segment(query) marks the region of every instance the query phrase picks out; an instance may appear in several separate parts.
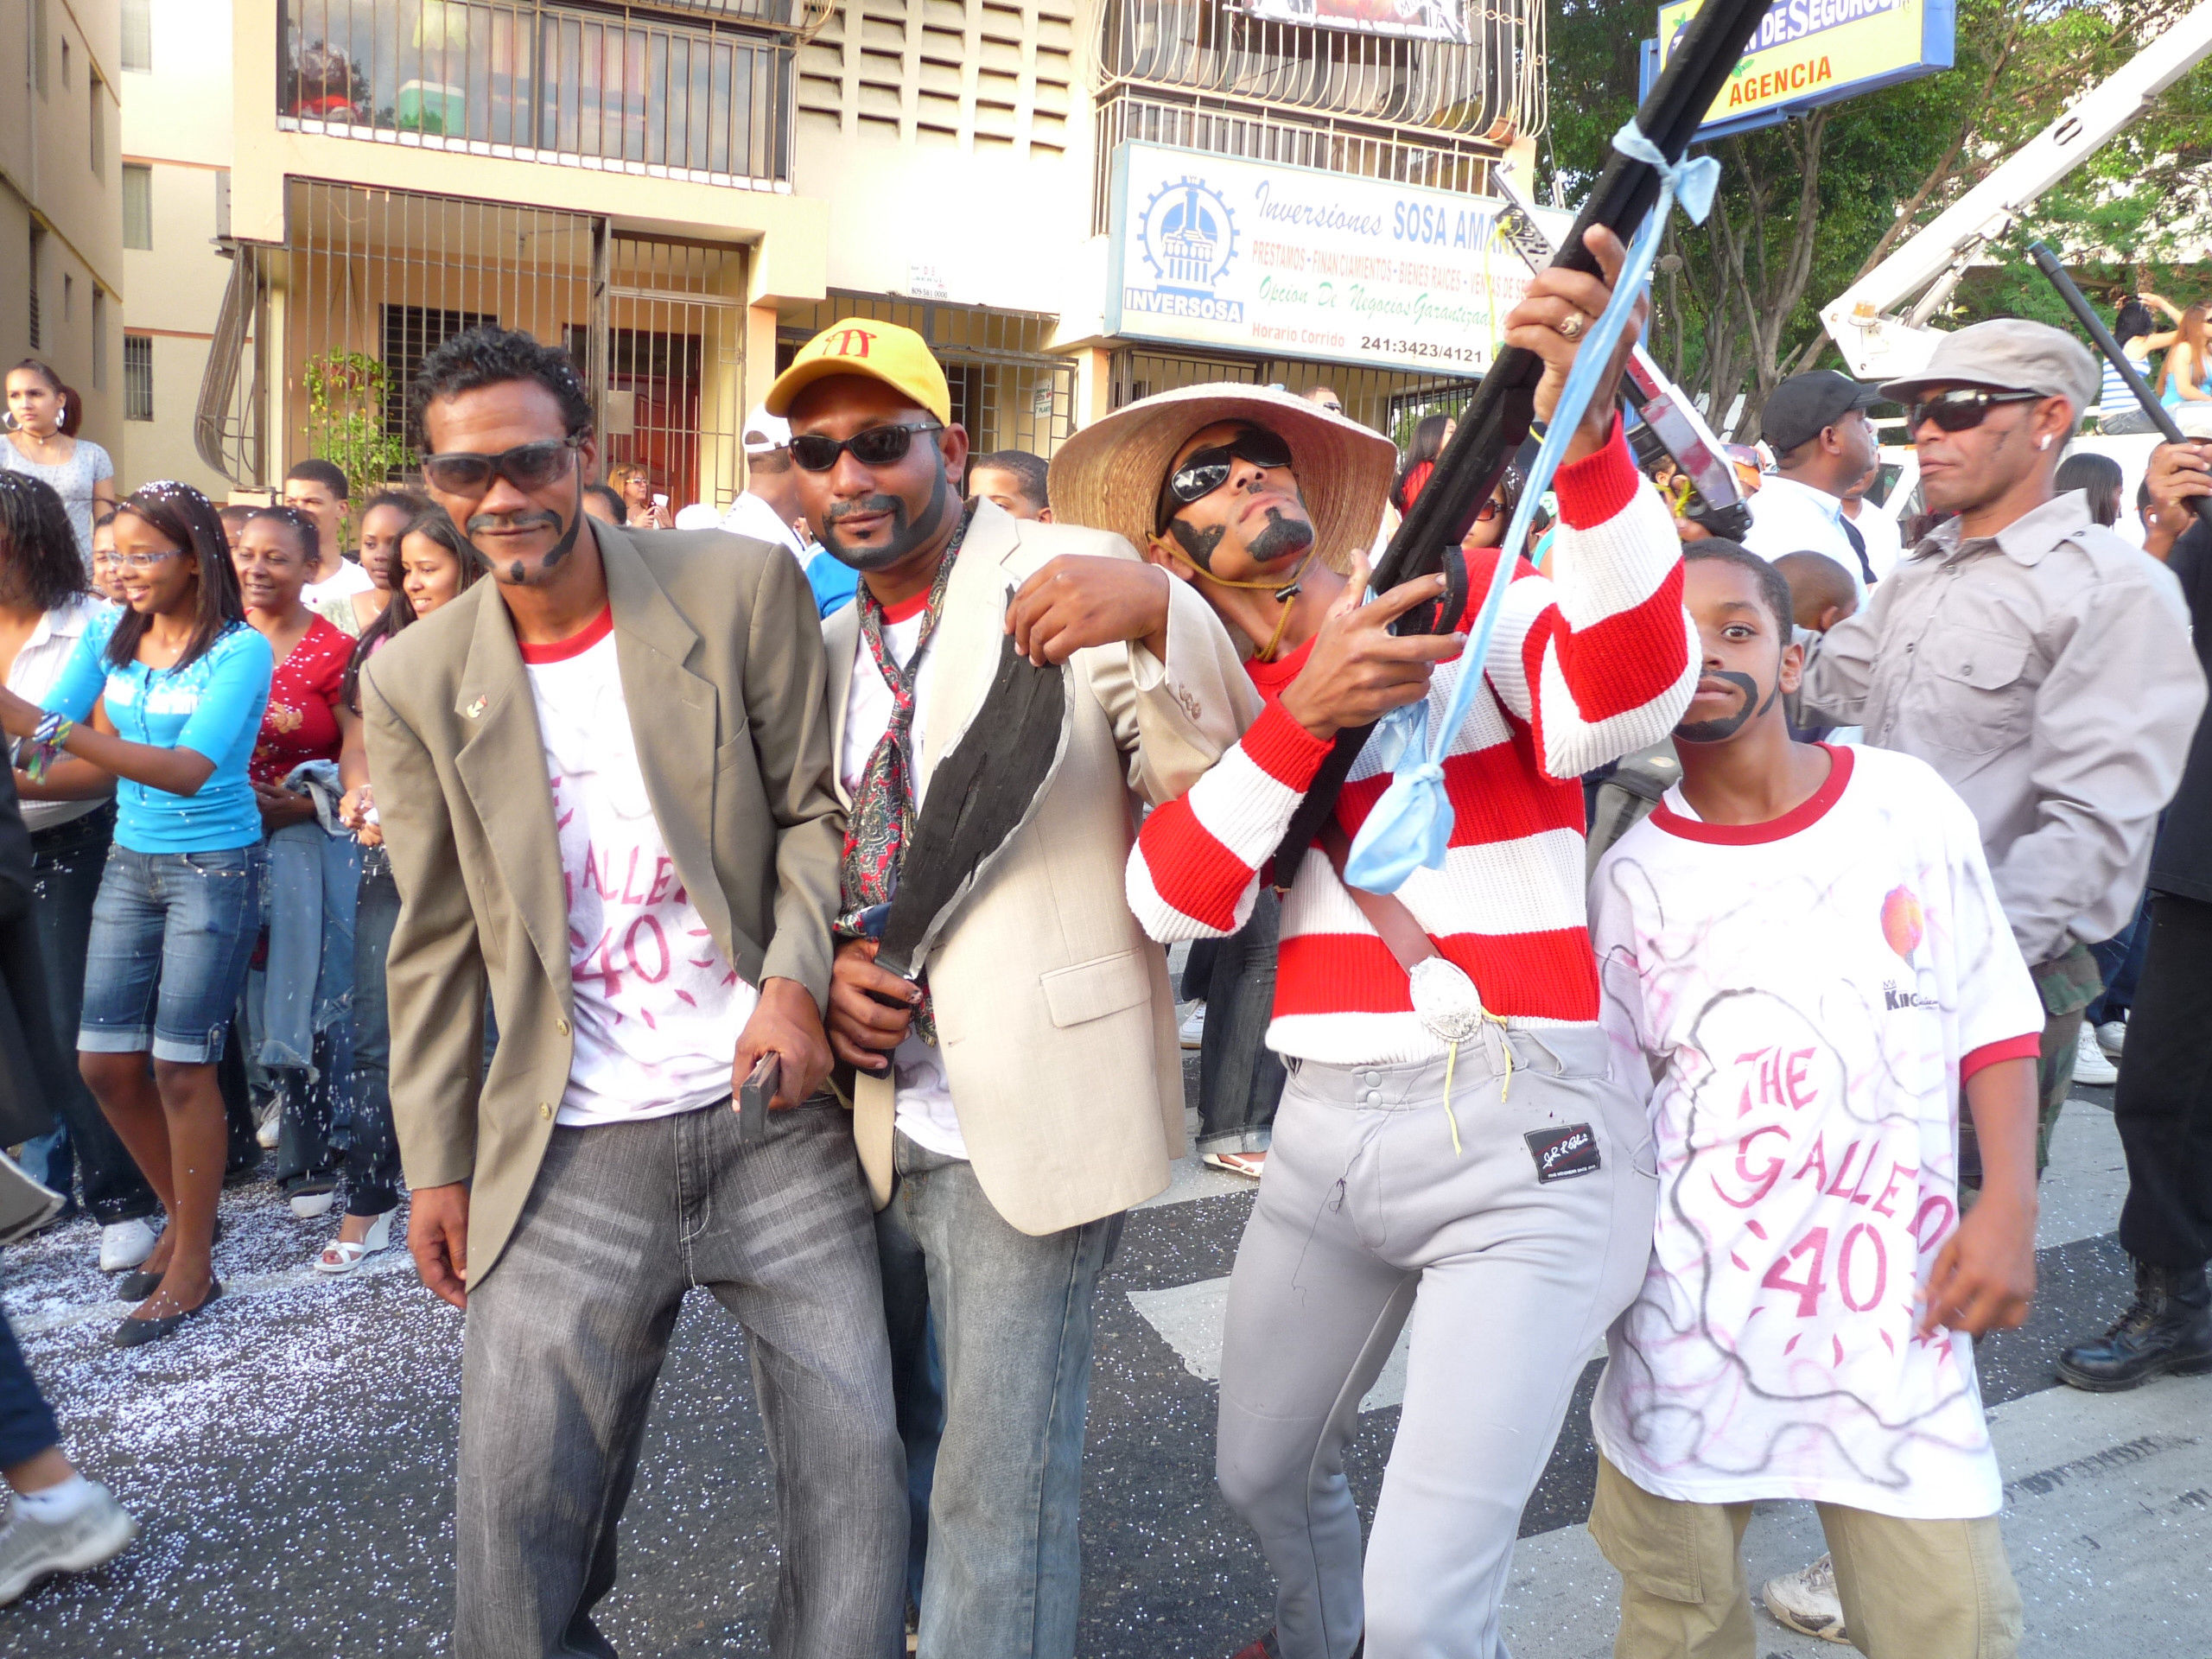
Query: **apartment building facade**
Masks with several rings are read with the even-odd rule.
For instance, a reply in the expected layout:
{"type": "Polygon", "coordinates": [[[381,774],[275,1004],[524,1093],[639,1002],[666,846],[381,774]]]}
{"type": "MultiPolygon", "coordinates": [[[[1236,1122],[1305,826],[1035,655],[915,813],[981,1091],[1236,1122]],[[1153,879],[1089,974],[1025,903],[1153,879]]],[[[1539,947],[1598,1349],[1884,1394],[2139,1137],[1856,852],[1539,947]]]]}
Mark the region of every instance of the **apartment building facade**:
{"type": "Polygon", "coordinates": [[[118,84],[122,41],[115,7],[73,0],[10,0],[8,25],[0,27],[0,84],[10,94],[0,105],[0,347],[7,365],[34,356],[50,365],[78,395],[84,410],[83,435],[114,451],[119,448],[121,300],[124,274],[118,209],[118,84]]]}
{"type": "Polygon", "coordinates": [[[741,419],[804,339],[843,316],[891,318],[921,329],[947,364],[956,410],[980,447],[1050,451],[1081,423],[1145,392],[1211,378],[1335,386],[1353,414],[1386,429],[1464,389],[1489,358],[1491,323],[1519,289],[1488,232],[1491,168],[1531,149],[1544,118],[1541,8],[1525,0],[137,0],[156,12],[147,121],[130,126],[130,165],[147,169],[157,239],[189,260],[190,229],[162,229],[165,200],[205,221],[199,274],[174,283],[163,249],[134,249],[162,292],[130,312],[162,410],[174,411],[197,354],[188,442],[209,484],[266,484],[308,452],[404,472],[397,413],[412,365],[452,332],[493,318],[569,348],[596,397],[607,461],[639,461],[675,501],[727,502],[741,486],[741,419]],[[220,103],[230,116],[189,142],[161,111],[220,103]],[[170,29],[192,91],[166,92],[170,29]],[[195,61],[222,41],[228,77],[195,61]]]}

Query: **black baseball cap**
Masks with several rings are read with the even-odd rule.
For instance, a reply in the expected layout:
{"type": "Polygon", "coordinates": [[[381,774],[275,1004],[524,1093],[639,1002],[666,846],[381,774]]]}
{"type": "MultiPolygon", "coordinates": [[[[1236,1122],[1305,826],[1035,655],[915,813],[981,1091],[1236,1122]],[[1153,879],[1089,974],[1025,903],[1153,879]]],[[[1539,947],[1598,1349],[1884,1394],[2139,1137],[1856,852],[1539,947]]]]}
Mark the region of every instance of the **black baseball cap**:
{"type": "Polygon", "coordinates": [[[1812,439],[1849,411],[1866,410],[1885,400],[1878,385],[1857,382],[1835,371],[1816,370],[1792,376],[1774,387],[1762,411],[1762,435],[1779,457],[1812,439]]]}

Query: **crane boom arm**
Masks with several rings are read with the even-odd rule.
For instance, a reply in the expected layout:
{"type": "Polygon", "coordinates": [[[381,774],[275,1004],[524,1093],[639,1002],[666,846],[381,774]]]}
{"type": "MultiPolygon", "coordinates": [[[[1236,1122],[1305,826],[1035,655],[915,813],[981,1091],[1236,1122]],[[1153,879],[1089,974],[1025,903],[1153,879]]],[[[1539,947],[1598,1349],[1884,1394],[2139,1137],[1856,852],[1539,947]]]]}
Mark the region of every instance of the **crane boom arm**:
{"type": "Polygon", "coordinates": [[[1953,279],[1980,246],[2005,232],[2024,210],[2143,113],[2152,102],[2212,53],[2212,0],[2203,0],[2109,77],[2076,100],[2060,117],[1821,310],[1821,321],[1859,378],[1892,378],[1917,372],[1933,349],[1935,335],[1918,323],[1934,306],[1924,304],[1907,319],[1892,315],[1895,308],[1947,276],[1953,279]]]}

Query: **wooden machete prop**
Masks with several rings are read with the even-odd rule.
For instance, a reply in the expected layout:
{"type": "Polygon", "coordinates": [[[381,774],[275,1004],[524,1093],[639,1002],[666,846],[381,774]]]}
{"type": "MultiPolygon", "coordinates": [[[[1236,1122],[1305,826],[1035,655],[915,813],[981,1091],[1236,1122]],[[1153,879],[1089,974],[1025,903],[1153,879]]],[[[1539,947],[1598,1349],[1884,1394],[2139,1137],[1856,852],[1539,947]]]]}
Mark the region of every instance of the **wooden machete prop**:
{"type": "MultiPolygon", "coordinates": [[[[1450,579],[1442,601],[1415,607],[1392,626],[1397,633],[1449,632],[1465,605],[1466,582],[1457,549],[1529,432],[1544,363],[1535,353],[1503,346],[1459,419],[1454,436],[1373,571],[1372,584],[1377,594],[1419,576],[1444,571],[1450,579]]],[[[1771,0],[1708,0],[1691,22],[1637,115],[1637,125],[1672,165],[1679,162],[1727,80],[1771,0]]],[[[1553,264],[1596,275],[1600,268],[1582,241],[1587,229],[1603,225],[1627,242],[1660,194],[1661,179],[1655,167],[1613,151],[1553,264]]],[[[1374,728],[1369,726],[1340,731],[1274,853],[1275,880],[1285,887],[1294,879],[1299,861],[1333,808],[1339,790],[1374,728]]]]}
{"type": "Polygon", "coordinates": [[[1035,666],[1018,652],[1012,635],[1003,635],[995,677],[969,725],[936,766],[902,863],[898,889],[884,909],[876,965],[905,979],[918,979],[932,947],[957,910],[1035,811],[1065,751],[1072,692],[1065,666],[1035,666]]]}

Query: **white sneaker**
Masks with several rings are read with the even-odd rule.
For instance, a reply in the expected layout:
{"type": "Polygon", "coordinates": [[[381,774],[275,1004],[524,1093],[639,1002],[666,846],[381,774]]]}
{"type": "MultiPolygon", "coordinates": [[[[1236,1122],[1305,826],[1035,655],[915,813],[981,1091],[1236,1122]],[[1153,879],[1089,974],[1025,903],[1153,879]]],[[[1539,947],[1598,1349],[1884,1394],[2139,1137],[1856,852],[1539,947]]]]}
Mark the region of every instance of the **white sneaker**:
{"type": "Polygon", "coordinates": [[[320,1193],[295,1196],[289,1200],[291,1211],[296,1219],[306,1220],[318,1218],[327,1214],[334,1205],[335,1192],[325,1192],[320,1193]]]}
{"type": "Polygon", "coordinates": [[[120,1553],[137,1534],[137,1523],[103,1486],[92,1482],[91,1499],[67,1521],[50,1523],[35,1519],[17,1504],[14,1521],[0,1535],[0,1605],[14,1602],[39,1580],[54,1573],[82,1572],[101,1565],[120,1553]]]}
{"type": "Polygon", "coordinates": [[[2109,1086],[2117,1082],[2118,1070],[2100,1045],[2097,1031],[2085,1024],[2080,1033],[2073,1075],[2075,1083],[2094,1087],[2109,1086]]]}
{"type": "Polygon", "coordinates": [[[256,1140],[258,1146],[265,1150],[273,1150],[278,1146],[281,1136],[283,1108],[281,1097],[272,1097],[257,1125],[256,1140]]]}
{"type": "Polygon", "coordinates": [[[100,1238],[99,1270],[105,1274],[116,1274],[140,1266],[153,1250],[159,1235],[142,1218],[102,1226],[100,1238]]]}
{"type": "Polygon", "coordinates": [[[1781,1625],[1802,1634],[1839,1643],[1848,1643],[1831,1556],[1826,1554],[1800,1572],[1766,1582],[1761,1596],[1769,1612],[1781,1625]]]}
{"type": "Polygon", "coordinates": [[[1201,1001],[1194,1003],[1179,1027],[1179,1046],[1186,1051],[1201,1048],[1206,1011],[1205,1001],[1201,1001]]]}
{"type": "Polygon", "coordinates": [[[2122,1053],[2126,1026],[2124,1020],[2112,1020],[2095,1027],[2095,1034],[2099,1046],[2108,1057],[2117,1060],[2122,1053]]]}

